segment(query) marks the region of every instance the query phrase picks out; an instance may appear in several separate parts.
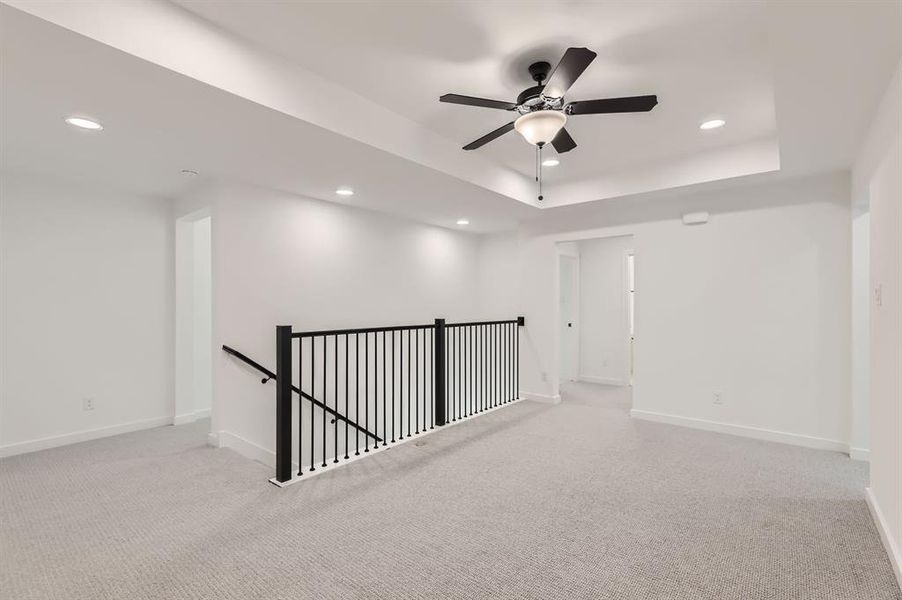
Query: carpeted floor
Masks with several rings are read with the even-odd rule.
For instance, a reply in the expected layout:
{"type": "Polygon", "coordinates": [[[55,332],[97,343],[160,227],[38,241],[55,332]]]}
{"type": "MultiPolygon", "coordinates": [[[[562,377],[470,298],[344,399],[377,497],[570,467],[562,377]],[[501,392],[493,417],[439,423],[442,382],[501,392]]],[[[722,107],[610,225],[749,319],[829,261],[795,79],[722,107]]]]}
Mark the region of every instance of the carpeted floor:
{"type": "Polygon", "coordinates": [[[269,485],[270,469],[227,451],[204,446],[207,422],[140,432],[7,459],[0,468],[0,597],[14,599],[101,599],[406,598],[781,599],[855,600],[902,599],[863,498],[867,468],[843,455],[630,420],[625,391],[579,384],[564,391],[565,403],[555,406],[523,402],[285,489],[269,485]]]}

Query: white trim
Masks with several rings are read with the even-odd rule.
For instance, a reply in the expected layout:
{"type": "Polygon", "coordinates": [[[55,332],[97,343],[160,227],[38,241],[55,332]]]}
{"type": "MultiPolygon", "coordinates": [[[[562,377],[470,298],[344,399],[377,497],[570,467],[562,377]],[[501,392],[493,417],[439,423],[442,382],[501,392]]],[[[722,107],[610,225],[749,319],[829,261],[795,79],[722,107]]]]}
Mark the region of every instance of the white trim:
{"type": "MultiPolygon", "coordinates": [[[[292,460],[292,470],[295,474],[292,479],[284,482],[280,482],[271,477],[270,482],[279,487],[284,487],[302,481],[306,481],[325,472],[329,472],[341,467],[384,451],[389,450],[414,440],[420,439],[430,434],[446,430],[450,427],[478,418],[492,412],[506,408],[524,399],[520,398],[507,403],[499,405],[472,416],[449,422],[444,426],[433,429],[424,430],[419,435],[409,436],[403,440],[398,440],[388,445],[384,444],[377,448],[373,448],[367,453],[362,453],[358,456],[352,456],[345,460],[341,460],[337,463],[327,463],[326,467],[317,467],[315,472],[306,472],[301,476],[297,476],[298,464],[292,460]]],[[[275,463],[275,453],[262,448],[244,440],[240,441],[257,450],[267,454],[267,461],[258,461],[273,467],[275,463]]],[[[229,446],[238,451],[243,454],[237,447],[229,446]]],[[[231,434],[226,434],[234,438],[241,439],[231,434]]],[[[228,432],[220,432],[220,440],[222,435],[228,432]]]]}
{"type": "Polygon", "coordinates": [[[112,426],[81,431],[0,446],[0,457],[6,457],[58,447],[67,445],[141,430],[170,425],[172,421],[172,417],[167,416],[150,419],[130,422],[112,426]]]}
{"type": "Polygon", "coordinates": [[[848,444],[840,441],[780,431],[739,425],[641,410],[633,409],[629,412],[632,418],[728,434],[757,439],[818,449],[835,451],[845,453],[849,451],[848,444]]]}
{"type": "Polygon", "coordinates": [[[561,398],[560,394],[550,395],[527,392],[521,392],[520,393],[521,399],[550,404],[561,404],[561,398]]]}
{"type": "Polygon", "coordinates": [[[865,494],[867,505],[882,542],[894,571],[899,587],[902,588],[902,551],[894,540],[871,488],[866,486],[865,494]]]}
{"type": "Polygon", "coordinates": [[[868,449],[851,447],[849,450],[849,454],[851,459],[867,462],[869,462],[870,458],[870,450],[868,449]]]}
{"type": "Polygon", "coordinates": [[[619,379],[602,377],[601,376],[585,375],[579,375],[577,380],[581,382],[604,385],[627,387],[629,384],[625,381],[619,379]]]}
{"type": "Polygon", "coordinates": [[[172,420],[172,425],[180,425],[193,422],[198,419],[210,417],[211,413],[211,409],[207,408],[208,409],[202,409],[181,415],[176,415],[172,420]]]}
{"type": "Polygon", "coordinates": [[[233,450],[245,457],[273,468],[275,467],[275,453],[228,431],[219,431],[215,432],[216,440],[216,446],[220,448],[228,448],[233,450]]]}

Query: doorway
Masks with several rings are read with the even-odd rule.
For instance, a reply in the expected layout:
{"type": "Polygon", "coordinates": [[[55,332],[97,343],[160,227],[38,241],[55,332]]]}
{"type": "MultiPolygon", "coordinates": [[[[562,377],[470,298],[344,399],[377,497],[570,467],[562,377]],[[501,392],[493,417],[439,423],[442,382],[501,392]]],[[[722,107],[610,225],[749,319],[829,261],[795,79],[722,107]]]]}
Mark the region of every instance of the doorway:
{"type": "Polygon", "coordinates": [[[558,337],[560,382],[565,383],[573,381],[619,387],[629,387],[633,384],[636,335],[636,260],[633,237],[629,234],[557,243],[559,311],[558,337]]]}
{"type": "Polygon", "coordinates": [[[179,425],[210,417],[212,408],[212,362],[213,350],[212,327],[212,219],[208,211],[204,210],[179,218],[176,222],[175,251],[176,267],[175,322],[176,336],[175,403],[173,424],[179,425]]]}
{"type": "Polygon", "coordinates": [[[559,296],[559,308],[560,322],[559,327],[561,348],[560,381],[577,381],[579,377],[579,275],[579,257],[575,255],[562,252],[559,256],[559,271],[560,275],[559,296]]]}

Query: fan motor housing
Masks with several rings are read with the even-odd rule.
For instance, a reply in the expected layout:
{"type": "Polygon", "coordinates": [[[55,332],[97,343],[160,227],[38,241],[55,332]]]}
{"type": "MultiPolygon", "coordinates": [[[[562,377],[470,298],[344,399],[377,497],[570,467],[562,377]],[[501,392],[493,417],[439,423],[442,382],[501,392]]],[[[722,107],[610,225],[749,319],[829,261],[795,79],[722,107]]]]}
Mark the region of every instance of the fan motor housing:
{"type": "Polygon", "coordinates": [[[517,105],[527,105],[534,104],[536,99],[541,100],[541,93],[544,89],[544,85],[538,85],[526,89],[517,96],[517,105]]]}

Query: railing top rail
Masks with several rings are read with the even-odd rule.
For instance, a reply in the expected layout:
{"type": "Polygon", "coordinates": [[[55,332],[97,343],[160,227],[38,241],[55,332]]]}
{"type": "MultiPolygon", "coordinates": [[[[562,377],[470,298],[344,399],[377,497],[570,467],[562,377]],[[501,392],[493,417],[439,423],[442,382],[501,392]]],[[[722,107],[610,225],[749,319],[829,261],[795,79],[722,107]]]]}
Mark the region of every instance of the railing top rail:
{"type": "Polygon", "coordinates": [[[431,323],[429,324],[393,326],[343,329],[297,332],[292,333],[292,338],[318,337],[322,336],[343,335],[350,335],[364,333],[373,333],[397,331],[402,331],[418,329],[432,329],[436,326],[431,323]]]}
{"type": "Polygon", "coordinates": [[[511,320],[482,321],[474,322],[450,323],[446,323],[446,327],[450,328],[454,327],[475,326],[485,325],[508,324],[518,324],[519,321],[516,318],[511,320]]]}

